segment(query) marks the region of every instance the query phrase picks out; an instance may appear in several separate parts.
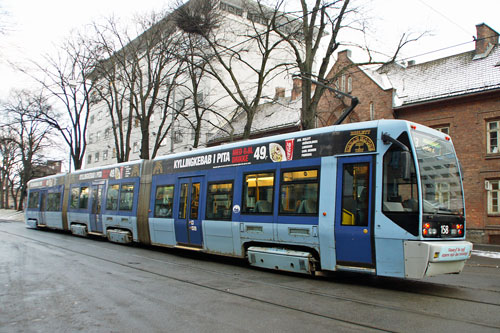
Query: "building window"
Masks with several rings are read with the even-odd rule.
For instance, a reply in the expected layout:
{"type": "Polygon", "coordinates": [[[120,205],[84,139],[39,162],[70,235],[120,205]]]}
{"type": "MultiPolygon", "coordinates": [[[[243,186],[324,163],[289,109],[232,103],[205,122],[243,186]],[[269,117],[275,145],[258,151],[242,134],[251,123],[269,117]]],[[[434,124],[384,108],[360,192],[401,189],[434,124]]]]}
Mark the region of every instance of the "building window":
{"type": "Polygon", "coordinates": [[[263,25],[267,25],[268,24],[268,20],[260,13],[256,12],[248,12],[247,14],[247,18],[251,21],[257,23],[259,23],[263,25]]]}
{"type": "Polygon", "coordinates": [[[339,89],[343,92],[346,92],[346,75],[342,75],[341,80],[341,89],[339,89]]]}
{"type": "Polygon", "coordinates": [[[90,117],[90,124],[93,124],[95,119],[95,117],[96,116],[92,115],[90,117]]]}
{"type": "Polygon", "coordinates": [[[102,111],[99,111],[98,114],[98,118],[99,122],[101,119],[102,121],[103,115],[102,111]]]}
{"type": "Polygon", "coordinates": [[[243,10],[242,9],[227,3],[223,2],[221,2],[219,6],[220,9],[227,12],[240,16],[244,15],[243,14],[243,10]]]}
{"type": "Polygon", "coordinates": [[[92,160],[92,155],[90,154],[88,154],[87,159],[87,164],[91,164],[92,160]]]}
{"type": "Polygon", "coordinates": [[[116,153],[116,148],[113,148],[112,158],[116,158],[117,152],[116,153]]]}
{"type": "Polygon", "coordinates": [[[91,132],[91,134],[89,134],[89,142],[87,143],[91,144],[94,143],[94,136],[91,132]]]}
{"type": "Polygon", "coordinates": [[[108,128],[105,129],[104,133],[104,137],[105,139],[109,139],[111,130],[112,129],[108,127],[108,128]]]}
{"type": "Polygon", "coordinates": [[[99,156],[100,158],[99,154],[100,156],[99,152],[96,152],[95,154],[94,161],[95,163],[99,162],[99,156]]]}
{"type": "Polygon", "coordinates": [[[137,153],[139,150],[139,142],[134,142],[133,145],[133,153],[137,153]]]}
{"type": "Polygon", "coordinates": [[[99,131],[97,132],[96,133],[96,143],[99,143],[101,134],[100,135],[100,131],[99,131]]]}
{"type": "Polygon", "coordinates": [[[352,92],[352,78],[350,75],[347,80],[347,92],[350,93],[352,92]]]}
{"type": "Polygon", "coordinates": [[[375,118],[375,110],[374,103],[372,102],[370,102],[369,107],[370,116],[370,120],[374,120],[375,118]]]}
{"type": "Polygon", "coordinates": [[[433,128],[445,134],[449,135],[449,126],[439,126],[441,127],[437,127],[433,128]]]}
{"type": "Polygon", "coordinates": [[[174,131],[174,143],[182,143],[184,138],[183,139],[183,134],[181,130],[179,129],[178,129],[174,131]]]}
{"type": "Polygon", "coordinates": [[[103,153],[103,160],[107,160],[108,158],[108,150],[104,150],[103,153]]]}
{"type": "Polygon", "coordinates": [[[487,180],[486,183],[488,207],[488,214],[496,215],[500,215],[500,180],[496,179],[498,180],[487,180]]]}
{"type": "Polygon", "coordinates": [[[137,128],[140,126],[140,119],[137,117],[135,117],[134,120],[134,127],[137,128]]]}
{"type": "Polygon", "coordinates": [[[500,131],[500,121],[493,121],[487,123],[487,153],[490,154],[496,154],[500,153],[499,143],[500,131]]]}

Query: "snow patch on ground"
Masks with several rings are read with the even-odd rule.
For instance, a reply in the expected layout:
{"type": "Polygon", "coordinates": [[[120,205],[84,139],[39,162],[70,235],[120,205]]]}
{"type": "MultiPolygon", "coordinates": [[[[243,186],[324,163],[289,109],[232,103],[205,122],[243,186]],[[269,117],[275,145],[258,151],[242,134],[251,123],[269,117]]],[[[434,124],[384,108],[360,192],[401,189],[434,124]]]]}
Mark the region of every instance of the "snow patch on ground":
{"type": "Polygon", "coordinates": [[[484,251],[477,250],[473,250],[472,253],[472,255],[486,257],[496,259],[500,259],[500,252],[484,251]]]}

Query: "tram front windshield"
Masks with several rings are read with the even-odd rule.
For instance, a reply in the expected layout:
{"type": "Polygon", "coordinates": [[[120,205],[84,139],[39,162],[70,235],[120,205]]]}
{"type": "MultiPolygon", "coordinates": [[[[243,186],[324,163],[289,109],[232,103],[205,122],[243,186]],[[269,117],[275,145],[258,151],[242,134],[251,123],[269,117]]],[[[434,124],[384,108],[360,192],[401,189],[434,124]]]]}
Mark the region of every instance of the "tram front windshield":
{"type": "Polygon", "coordinates": [[[423,199],[423,210],[424,214],[451,214],[464,215],[463,196],[459,168],[453,147],[450,142],[426,133],[412,131],[412,137],[416,150],[420,174],[422,183],[423,199]]]}

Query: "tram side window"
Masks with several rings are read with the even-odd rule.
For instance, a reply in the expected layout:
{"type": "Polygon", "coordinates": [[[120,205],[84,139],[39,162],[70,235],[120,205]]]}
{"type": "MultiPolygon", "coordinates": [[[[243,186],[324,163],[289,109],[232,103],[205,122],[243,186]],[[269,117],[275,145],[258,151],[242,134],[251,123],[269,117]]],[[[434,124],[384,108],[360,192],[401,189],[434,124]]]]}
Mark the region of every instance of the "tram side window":
{"type": "Polygon", "coordinates": [[[70,207],[72,209],[78,209],[79,205],[79,201],[80,191],[79,187],[74,187],[72,188],[71,188],[70,207]]]}
{"type": "Polygon", "coordinates": [[[208,185],[206,218],[213,220],[231,220],[231,212],[233,196],[233,183],[213,183],[208,185]]]}
{"type": "Polygon", "coordinates": [[[81,209],[87,209],[88,207],[89,192],[89,188],[87,187],[81,187],[80,191],[79,206],[77,206],[81,209]]]}
{"type": "MultiPolygon", "coordinates": [[[[409,179],[404,179],[403,165],[401,157],[401,150],[393,144],[390,149],[384,154],[383,165],[383,175],[382,212],[395,223],[405,230],[416,236],[419,234],[419,202],[418,187],[415,168],[415,164],[412,158],[410,169],[410,175],[409,179]]],[[[407,133],[403,133],[396,139],[409,147],[411,147],[407,133]]]]}
{"type": "Polygon", "coordinates": [[[37,209],[39,208],[39,200],[40,192],[30,192],[28,204],[28,208],[32,208],[37,209]]]}
{"type": "Polygon", "coordinates": [[[57,192],[55,193],[49,193],[47,196],[47,211],[60,211],[61,209],[61,193],[57,192]]]}
{"type": "Polygon", "coordinates": [[[280,214],[290,214],[313,215],[317,214],[318,210],[318,170],[311,169],[313,170],[304,170],[283,172],[280,190],[280,214]]]}
{"type": "Polygon", "coordinates": [[[181,219],[186,219],[187,213],[187,201],[189,186],[190,185],[186,183],[182,183],[184,184],[181,184],[180,194],[180,198],[178,218],[181,219]]]}
{"type": "Polygon", "coordinates": [[[243,191],[243,201],[242,213],[249,214],[272,214],[273,210],[274,177],[274,173],[261,173],[257,174],[249,174],[245,175],[245,179],[243,191]]]}
{"type": "Polygon", "coordinates": [[[155,203],[154,216],[157,217],[168,218],[172,218],[173,197],[174,195],[174,185],[165,185],[163,186],[158,186],[156,190],[155,203]]]}
{"type": "MultiPolygon", "coordinates": [[[[406,213],[410,212],[414,213],[418,212],[418,188],[415,168],[414,163],[411,163],[410,170],[410,179],[404,179],[403,176],[401,156],[401,150],[393,145],[384,156],[383,210],[384,213],[406,213]]],[[[410,147],[408,137],[405,133],[397,139],[410,147]]]]}
{"type": "Polygon", "coordinates": [[[134,184],[122,184],[120,190],[120,197],[119,210],[123,210],[128,211],[132,210],[133,205],[134,193],[134,184]]]}
{"type": "Polygon", "coordinates": [[[106,210],[117,210],[118,206],[119,186],[118,184],[113,184],[115,185],[110,185],[108,188],[106,200],[106,210]]]}

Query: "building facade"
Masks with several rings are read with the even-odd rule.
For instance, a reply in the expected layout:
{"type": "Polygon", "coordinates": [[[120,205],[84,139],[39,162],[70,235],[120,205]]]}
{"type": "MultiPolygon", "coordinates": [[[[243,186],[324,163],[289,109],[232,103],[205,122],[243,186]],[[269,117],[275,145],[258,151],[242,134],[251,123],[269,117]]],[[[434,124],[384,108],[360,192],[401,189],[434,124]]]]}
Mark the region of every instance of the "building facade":
{"type": "MultiPolygon", "coordinates": [[[[420,123],[447,133],[452,137],[458,157],[462,166],[468,228],[468,238],[475,242],[500,244],[500,57],[499,34],[484,23],[476,26],[477,32],[475,50],[419,64],[412,62],[403,65],[391,64],[376,68],[358,67],[352,62],[347,51],[339,53],[338,59],[330,73],[330,77],[335,78],[337,88],[359,98],[360,104],[345,122],[351,122],[378,119],[404,119],[420,123]]],[[[343,99],[326,92],[319,106],[318,121],[320,126],[330,125],[338,118],[346,103],[343,99]]]]}
{"type": "MultiPolygon", "coordinates": [[[[218,9],[221,16],[221,22],[216,32],[221,36],[217,43],[225,43],[226,47],[233,45],[241,48],[244,61],[230,61],[233,73],[246,97],[251,99],[256,87],[257,82],[248,66],[259,68],[260,55],[258,47],[250,36],[257,31],[265,29],[265,22],[249,1],[243,0],[226,0],[218,2],[218,9]]],[[[185,83],[177,86],[171,94],[169,108],[178,113],[174,120],[173,112],[164,113],[161,107],[156,109],[152,115],[149,140],[150,153],[157,136],[163,132],[158,127],[161,121],[165,120],[164,127],[171,126],[170,130],[161,145],[156,156],[193,149],[195,134],[194,124],[199,120],[195,119],[192,87],[189,82],[190,78],[186,74],[180,76],[176,81],[185,83]]],[[[197,147],[204,147],[211,136],[220,129],[226,127],[228,120],[233,119],[238,111],[237,105],[218,80],[207,74],[201,78],[196,95],[197,103],[207,110],[201,121],[200,139],[197,147]]],[[[101,103],[92,109],[89,119],[87,144],[84,168],[91,168],[111,164],[117,162],[113,126],[106,103],[101,103]]],[[[274,75],[270,75],[271,79],[266,80],[262,95],[263,102],[268,102],[272,99],[276,89],[280,87],[285,87],[290,80],[290,76],[287,71],[280,71],[274,75]]],[[[142,136],[140,120],[134,118],[131,123],[132,127],[130,133],[130,153],[129,160],[139,160],[142,136]]],[[[293,51],[283,48],[276,48],[267,66],[269,68],[294,61],[293,51]]],[[[211,69],[226,76],[222,81],[227,85],[234,86],[229,73],[225,72],[219,63],[215,63],[211,69]]],[[[276,34],[272,38],[279,38],[276,34]]],[[[129,121],[128,116],[124,121],[129,121]]]]}

